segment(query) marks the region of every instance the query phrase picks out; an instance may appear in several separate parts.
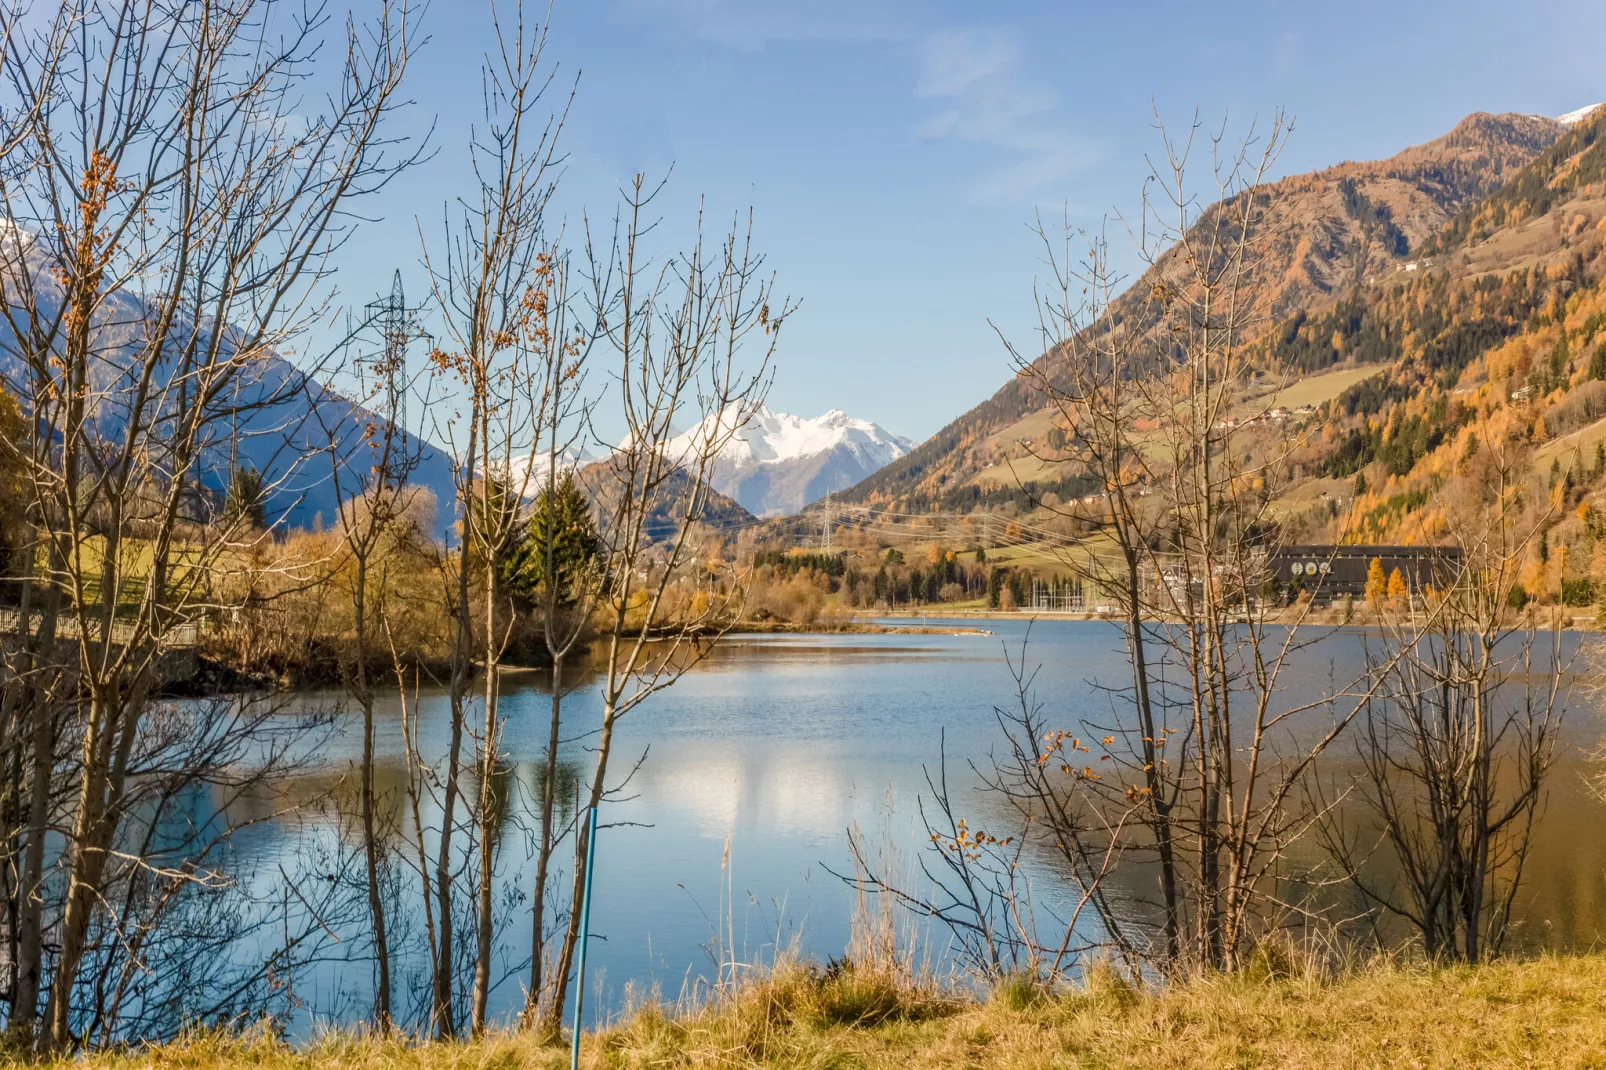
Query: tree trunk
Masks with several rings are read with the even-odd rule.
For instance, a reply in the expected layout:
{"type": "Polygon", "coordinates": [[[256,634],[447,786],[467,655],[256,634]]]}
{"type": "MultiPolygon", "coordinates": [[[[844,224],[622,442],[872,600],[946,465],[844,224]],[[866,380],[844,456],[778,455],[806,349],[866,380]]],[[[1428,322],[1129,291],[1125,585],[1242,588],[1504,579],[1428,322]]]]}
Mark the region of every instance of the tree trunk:
{"type": "MultiPolygon", "coordinates": [[[[12,1001],[8,1030],[24,1050],[34,1044],[39,996],[43,982],[43,869],[50,814],[50,800],[56,740],[56,716],[48,690],[35,679],[27,682],[29,713],[32,720],[31,766],[26,844],[18,887],[18,947],[16,967],[16,986],[12,1001]]],[[[54,652],[62,592],[53,581],[47,592],[39,631],[34,641],[35,648],[48,658],[54,652]]],[[[59,556],[52,542],[52,562],[59,556]]]]}
{"type": "Polygon", "coordinates": [[[486,1028],[493,942],[493,888],[497,833],[494,794],[498,746],[498,661],[494,608],[495,592],[494,570],[486,565],[485,675],[483,735],[479,798],[479,876],[475,975],[471,1022],[471,1033],[478,1038],[486,1028]]]}
{"type": "Polygon", "coordinates": [[[541,827],[532,905],[532,928],[531,971],[524,1018],[527,1025],[533,1025],[539,1013],[540,995],[542,988],[545,945],[544,936],[544,909],[550,861],[554,849],[553,838],[554,809],[560,735],[561,699],[563,680],[564,654],[554,656],[549,733],[541,801],[541,827]]]}
{"type": "MultiPolygon", "coordinates": [[[[543,1032],[554,1035],[561,1032],[563,1011],[568,989],[570,971],[579,940],[589,845],[588,826],[578,817],[582,811],[576,811],[576,858],[569,916],[559,957],[553,977],[554,995],[547,1012],[543,1032]]],[[[597,761],[588,798],[588,808],[600,805],[611,747],[611,739],[615,721],[615,709],[611,701],[604,711],[603,725],[598,742],[597,761]]]]}

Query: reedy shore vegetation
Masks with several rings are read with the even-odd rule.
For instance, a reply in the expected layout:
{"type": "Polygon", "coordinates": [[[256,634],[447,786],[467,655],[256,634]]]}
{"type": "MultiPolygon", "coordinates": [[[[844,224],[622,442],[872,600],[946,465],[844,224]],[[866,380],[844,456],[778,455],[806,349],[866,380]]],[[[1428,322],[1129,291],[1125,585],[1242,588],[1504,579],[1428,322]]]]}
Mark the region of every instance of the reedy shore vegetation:
{"type": "MultiPolygon", "coordinates": [[[[1268,954],[1237,974],[1194,978],[1159,990],[1143,990],[1098,969],[1053,994],[1004,983],[987,994],[953,993],[874,973],[789,966],[753,982],[729,1001],[684,1011],[651,1001],[618,1015],[613,1024],[582,1039],[582,1068],[907,1068],[1167,1070],[1201,1067],[1360,1068],[1599,1068],[1606,1060],[1601,991],[1606,991],[1606,957],[1554,956],[1476,966],[1433,966],[1380,960],[1333,975],[1306,971],[1268,954]]],[[[411,1070],[567,1067],[569,1053],[530,1034],[492,1031],[472,1041],[439,1043],[334,1030],[292,1047],[267,1030],[199,1031],[158,1047],[106,1052],[44,1065],[102,1070],[411,1070]]]]}

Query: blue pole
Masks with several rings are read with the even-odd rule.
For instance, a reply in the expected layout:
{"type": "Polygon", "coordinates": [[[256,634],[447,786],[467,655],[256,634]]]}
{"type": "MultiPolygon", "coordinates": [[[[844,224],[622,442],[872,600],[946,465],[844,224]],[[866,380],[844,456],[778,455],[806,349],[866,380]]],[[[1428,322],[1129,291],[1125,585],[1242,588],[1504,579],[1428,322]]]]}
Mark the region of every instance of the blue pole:
{"type": "Polygon", "coordinates": [[[579,1063],[587,945],[589,941],[589,914],[591,905],[597,825],[597,809],[593,806],[590,810],[586,857],[586,869],[581,910],[581,935],[578,952],[577,975],[573,1029],[571,1070],[578,1070],[579,1063]]]}

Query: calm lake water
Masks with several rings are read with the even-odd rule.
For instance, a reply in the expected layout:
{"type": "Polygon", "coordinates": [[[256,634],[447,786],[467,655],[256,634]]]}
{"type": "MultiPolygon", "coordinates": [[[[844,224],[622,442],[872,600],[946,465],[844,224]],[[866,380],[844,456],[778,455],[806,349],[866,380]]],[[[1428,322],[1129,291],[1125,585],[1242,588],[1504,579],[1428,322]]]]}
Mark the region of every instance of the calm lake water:
{"type": "MultiPolygon", "coordinates": [[[[1127,671],[1116,629],[1094,621],[982,621],[993,635],[917,634],[737,637],[621,723],[614,768],[622,772],[642,758],[620,801],[605,808],[598,846],[588,1006],[605,1015],[621,1005],[627,985],[659,988],[670,998],[716,969],[709,950],[717,926],[733,928],[738,960],[763,962],[791,940],[820,959],[844,952],[857,893],[830,873],[854,870],[845,832],[855,825],[900,852],[907,870],[922,850],[916,808],[945,740],[951,790],[959,809],[992,826],[999,804],[980,793],[964,759],[984,756],[1000,742],[994,709],[1015,699],[1007,655],[1038,668],[1034,691],[1058,724],[1071,730],[1110,707],[1095,681],[1119,682],[1127,671]]],[[[1590,946],[1606,931],[1606,838],[1596,834],[1605,811],[1587,788],[1588,755],[1601,739],[1601,720],[1590,682],[1574,691],[1561,751],[1518,909],[1519,939],[1529,946],[1590,946]]],[[[534,807],[549,698],[539,675],[509,677],[504,745],[512,766],[503,881],[515,891],[528,880],[527,849],[517,810],[534,807]]],[[[301,1031],[319,1021],[361,1018],[368,1010],[371,965],[360,951],[356,961],[326,963],[301,982],[301,1031]]],[[[1361,662],[1364,633],[1345,630],[1322,641],[1288,677],[1291,693],[1350,676],[1361,662]]],[[[528,909],[521,904],[501,931],[503,978],[492,1003],[504,1018],[521,1006],[529,943],[528,909]]],[[[335,831],[266,825],[239,840],[240,860],[279,863],[335,831]]],[[[424,755],[444,754],[447,722],[444,696],[425,694],[419,713],[424,755]]],[[[401,982],[421,990],[422,929],[401,921],[401,982]]],[[[598,720],[596,689],[585,685],[568,698],[565,717],[575,731],[598,720]]],[[[347,729],[322,756],[330,772],[348,769],[358,745],[356,717],[347,717],[347,729]]],[[[400,718],[388,708],[378,746],[397,772],[403,755],[400,718]]],[[[590,757],[582,738],[566,745],[564,760],[589,771],[590,757]]],[[[1353,744],[1339,743],[1331,754],[1335,769],[1353,757],[1353,744]]],[[[1594,658],[1570,636],[1576,668],[1594,658]]],[[[946,934],[930,931],[931,948],[939,954],[946,934]]]]}

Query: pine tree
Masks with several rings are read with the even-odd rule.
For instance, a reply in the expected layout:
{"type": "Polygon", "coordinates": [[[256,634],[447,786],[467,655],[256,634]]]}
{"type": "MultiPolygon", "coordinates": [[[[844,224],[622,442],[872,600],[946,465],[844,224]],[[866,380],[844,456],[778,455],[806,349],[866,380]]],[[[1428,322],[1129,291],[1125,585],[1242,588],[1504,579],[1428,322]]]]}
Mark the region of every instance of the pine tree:
{"type": "Polygon", "coordinates": [[[578,598],[579,589],[597,554],[598,540],[588,502],[571,475],[567,473],[554,489],[544,488],[537,496],[522,540],[508,560],[502,563],[503,580],[510,594],[531,602],[547,581],[549,560],[560,604],[570,605],[578,598]]]}
{"type": "Polygon", "coordinates": [[[1601,380],[1606,379],[1606,341],[1603,341],[1594,351],[1590,361],[1589,376],[1592,380],[1601,380]]]}
{"type": "Polygon", "coordinates": [[[237,469],[230,483],[224,505],[224,521],[230,525],[241,521],[250,529],[259,530],[266,527],[265,490],[263,475],[252,466],[237,469]]]}
{"type": "Polygon", "coordinates": [[[1024,607],[1030,604],[1030,580],[1025,574],[1017,572],[1011,572],[1008,578],[1008,588],[1012,597],[1014,607],[1024,607]]]}

